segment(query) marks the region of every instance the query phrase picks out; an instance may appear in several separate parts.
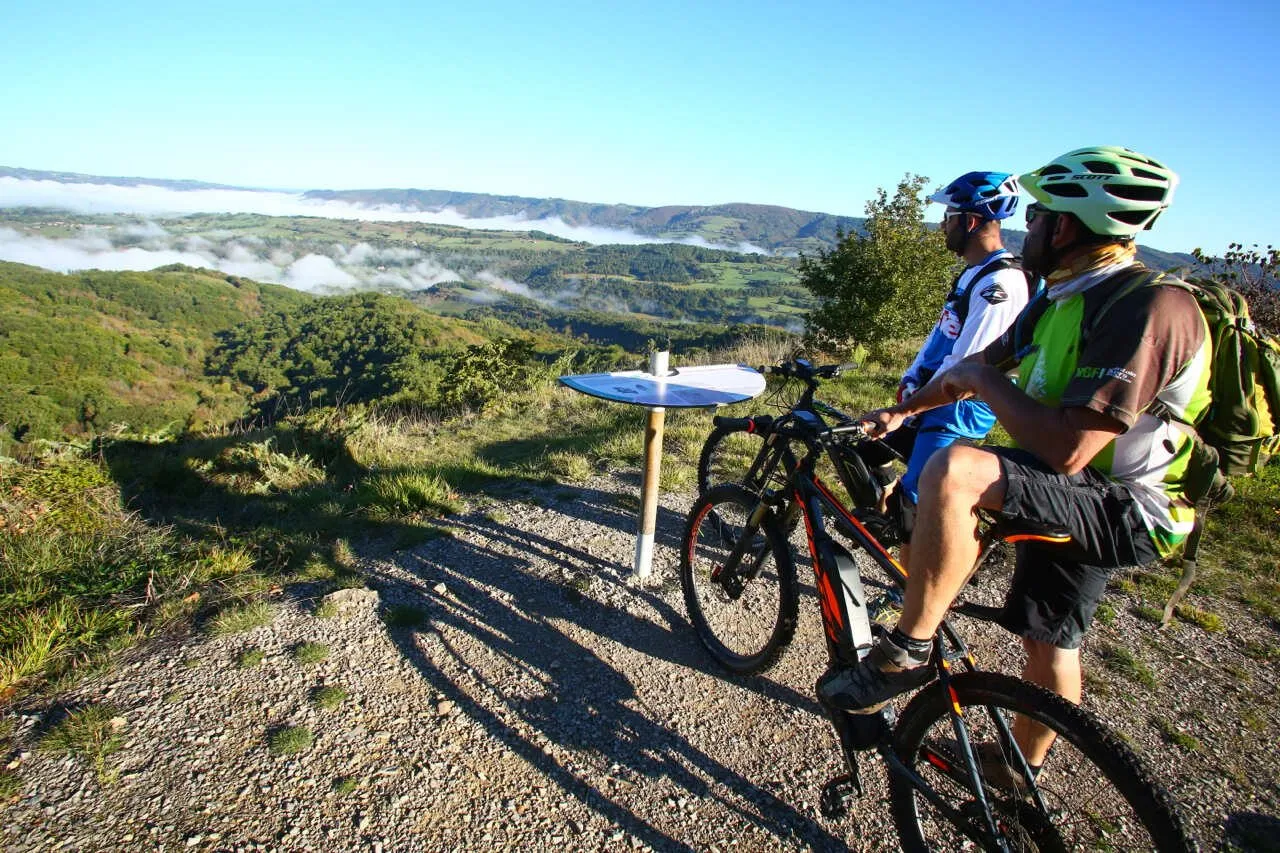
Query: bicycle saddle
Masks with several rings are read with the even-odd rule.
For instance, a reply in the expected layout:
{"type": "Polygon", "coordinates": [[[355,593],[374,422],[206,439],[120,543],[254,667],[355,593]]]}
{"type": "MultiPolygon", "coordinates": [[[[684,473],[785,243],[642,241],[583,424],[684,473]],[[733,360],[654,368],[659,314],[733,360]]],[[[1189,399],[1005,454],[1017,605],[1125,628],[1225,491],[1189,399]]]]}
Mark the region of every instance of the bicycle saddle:
{"type": "Polygon", "coordinates": [[[1022,519],[1000,518],[996,522],[993,531],[996,537],[1007,542],[1036,541],[1057,544],[1067,544],[1073,540],[1070,531],[1064,527],[1047,523],[1022,519]]]}

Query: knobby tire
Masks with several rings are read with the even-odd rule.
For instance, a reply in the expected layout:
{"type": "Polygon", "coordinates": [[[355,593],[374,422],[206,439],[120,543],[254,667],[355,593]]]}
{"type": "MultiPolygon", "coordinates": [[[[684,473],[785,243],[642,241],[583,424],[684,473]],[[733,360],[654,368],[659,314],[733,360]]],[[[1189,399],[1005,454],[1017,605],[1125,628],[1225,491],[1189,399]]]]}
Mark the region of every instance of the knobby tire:
{"type": "Polygon", "coordinates": [[[688,516],[681,554],[680,577],[687,613],[701,643],[721,666],[736,674],[758,673],[772,666],[795,634],[798,616],[798,581],[788,541],[772,511],[767,512],[757,530],[747,530],[746,521],[760,500],[742,487],[733,484],[716,486],[697,500],[688,516]],[[752,536],[743,566],[760,564],[756,576],[744,579],[741,594],[734,598],[712,579],[712,573],[723,564],[744,535],[752,536]]]}
{"type": "MultiPolygon", "coordinates": [[[[1196,849],[1170,796],[1152,777],[1134,752],[1089,713],[1045,689],[1006,675],[986,672],[958,674],[951,682],[973,741],[994,740],[990,708],[1026,715],[1050,727],[1059,736],[1036,783],[1049,814],[1041,812],[1029,797],[987,784],[988,795],[1014,850],[1122,850],[1191,851],[1196,849]]],[[[912,698],[892,735],[895,753],[956,807],[970,814],[975,825],[982,821],[968,778],[957,767],[946,773],[923,758],[921,746],[948,742],[953,735],[950,698],[938,682],[912,698]]],[[[890,805],[904,850],[910,853],[957,848],[968,840],[901,775],[890,774],[890,805]]],[[[1003,715],[1012,724],[1012,713],[1003,715]]]]}

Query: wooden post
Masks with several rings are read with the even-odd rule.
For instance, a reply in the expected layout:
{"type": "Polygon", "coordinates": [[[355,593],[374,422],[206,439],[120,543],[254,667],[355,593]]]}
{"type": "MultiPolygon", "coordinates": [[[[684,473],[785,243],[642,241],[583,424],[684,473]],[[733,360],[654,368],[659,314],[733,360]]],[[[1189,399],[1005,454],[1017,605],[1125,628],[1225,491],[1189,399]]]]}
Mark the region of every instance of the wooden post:
{"type": "MultiPolygon", "coordinates": [[[[652,572],[652,561],[658,504],[659,484],[665,415],[665,407],[650,407],[648,411],[648,416],[645,434],[645,459],[642,480],[641,509],[633,568],[633,575],[639,578],[648,578],[652,572]]],[[[660,380],[668,375],[669,351],[657,351],[651,354],[649,374],[660,380]]]]}

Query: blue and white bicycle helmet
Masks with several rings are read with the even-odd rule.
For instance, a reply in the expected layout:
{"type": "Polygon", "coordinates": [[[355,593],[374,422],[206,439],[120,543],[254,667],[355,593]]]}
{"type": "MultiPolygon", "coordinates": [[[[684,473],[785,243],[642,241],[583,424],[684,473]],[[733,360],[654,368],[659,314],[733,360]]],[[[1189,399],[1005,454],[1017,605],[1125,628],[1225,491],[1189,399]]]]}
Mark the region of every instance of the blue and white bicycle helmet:
{"type": "Polygon", "coordinates": [[[1016,210],[1019,199],[1018,181],[1009,173],[974,171],[961,176],[930,197],[930,201],[980,216],[987,220],[1000,220],[1011,216],[1016,210]]]}

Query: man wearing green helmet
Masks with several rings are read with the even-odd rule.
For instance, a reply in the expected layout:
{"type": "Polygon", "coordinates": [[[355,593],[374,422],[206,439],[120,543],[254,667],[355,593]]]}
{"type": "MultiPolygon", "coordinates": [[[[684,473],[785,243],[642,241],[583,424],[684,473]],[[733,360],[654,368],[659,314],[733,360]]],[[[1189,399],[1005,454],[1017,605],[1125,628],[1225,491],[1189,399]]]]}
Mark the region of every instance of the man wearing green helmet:
{"type": "MultiPolygon", "coordinates": [[[[1108,305],[1108,299],[1142,270],[1132,240],[1169,206],[1178,178],[1160,162],[1123,147],[1101,146],[1072,151],[1018,180],[1035,201],[1026,211],[1028,232],[1023,251],[1025,269],[1045,277],[1047,289],[994,344],[958,363],[898,405],[863,415],[871,434],[882,437],[906,418],[961,399],[978,398],[989,404],[1015,443],[1014,449],[953,445],[934,455],[922,473],[905,605],[898,624],[857,667],[828,673],[819,681],[819,693],[834,707],[865,714],[933,675],[927,663],[933,635],[976,562],[975,509],[982,508],[1030,523],[1067,529],[1073,541],[1065,546],[1022,542],[1000,624],[1023,637],[1028,657],[1023,676],[1078,703],[1082,694],[1079,646],[1110,575],[1117,567],[1146,563],[1172,550],[1189,534],[1195,514],[1182,490],[1193,441],[1189,426],[1208,405],[1209,334],[1193,295],[1177,287],[1141,287],[1108,305]],[[1149,414],[1154,403],[1172,417],[1149,414]]],[[[1014,731],[1033,768],[1046,756],[1053,734],[1021,718],[1014,731]]]]}

